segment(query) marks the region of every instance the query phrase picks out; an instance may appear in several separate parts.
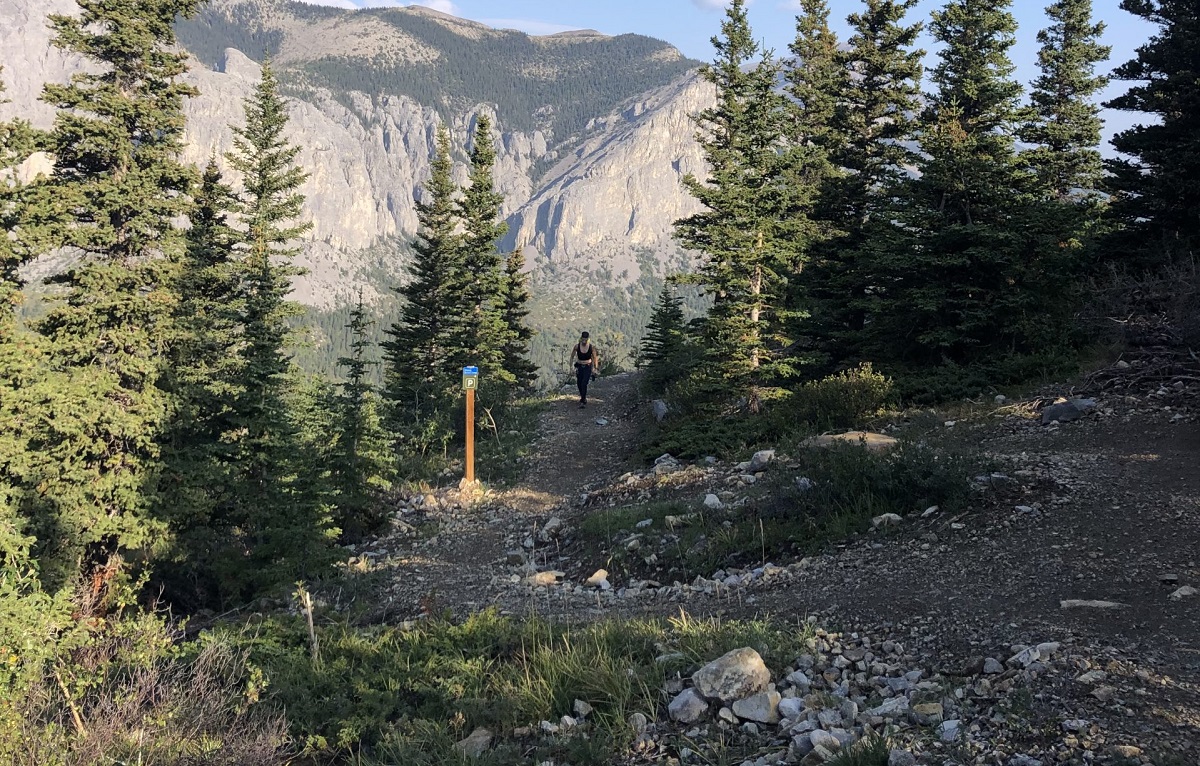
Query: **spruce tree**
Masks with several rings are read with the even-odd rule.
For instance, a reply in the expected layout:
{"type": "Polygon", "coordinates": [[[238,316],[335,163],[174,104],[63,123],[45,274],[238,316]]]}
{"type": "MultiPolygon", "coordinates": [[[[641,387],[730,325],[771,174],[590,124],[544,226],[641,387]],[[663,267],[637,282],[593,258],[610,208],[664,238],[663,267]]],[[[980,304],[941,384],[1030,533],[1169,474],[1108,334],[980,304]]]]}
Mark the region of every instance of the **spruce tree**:
{"type": "Polygon", "coordinates": [[[1133,83],[1125,93],[1106,103],[1106,108],[1153,115],[1157,119],[1144,121],[1115,135],[1112,145],[1122,156],[1106,162],[1115,199],[1112,208],[1115,218],[1126,230],[1111,246],[1118,258],[1128,259],[1130,253],[1144,253],[1142,260],[1151,261],[1167,256],[1194,257],[1200,239],[1200,131],[1195,118],[1200,92],[1196,61],[1200,55],[1200,8],[1190,0],[1122,0],[1120,8],[1157,26],[1157,33],[1138,49],[1135,58],[1119,66],[1113,73],[1114,79],[1133,83]]]}
{"type": "Polygon", "coordinates": [[[450,312],[459,323],[454,344],[460,353],[453,363],[457,367],[472,365],[480,367],[486,384],[480,391],[480,396],[497,403],[502,403],[517,381],[505,368],[503,359],[506,328],[503,315],[504,264],[496,243],[508,229],[499,215],[504,196],[496,191],[493,176],[496,159],[490,118],[480,114],[474,135],[469,182],[457,204],[457,214],[462,222],[461,284],[457,286],[459,305],[450,312]]]}
{"type": "Polygon", "coordinates": [[[639,349],[639,362],[645,368],[644,377],[647,387],[653,391],[660,391],[683,372],[685,363],[684,354],[686,340],[684,314],[681,300],[668,280],[663,286],[652,313],[639,349]]]}
{"type": "Polygon", "coordinates": [[[1038,33],[1040,74],[1033,84],[1031,95],[1034,118],[1023,126],[1019,138],[1035,147],[1022,152],[1021,161],[1031,169],[1038,194],[1046,198],[1065,201],[1082,197],[1099,190],[1103,169],[1099,147],[1102,124],[1098,106],[1090,100],[1107,85],[1108,79],[1095,73],[1096,65],[1106,60],[1112,48],[1098,44],[1106,25],[1092,22],[1092,0],[1058,0],[1045,10],[1054,23],[1038,33]]]}
{"type": "Polygon", "coordinates": [[[871,329],[876,357],[908,364],[969,363],[1036,343],[1040,338],[1035,296],[1029,290],[1022,260],[1021,219],[1023,179],[1017,165],[1013,135],[1018,125],[1021,86],[1011,78],[1014,68],[1007,54],[1015,39],[1016,22],[1009,11],[1010,0],[954,0],[933,15],[933,38],[944,44],[938,65],[930,71],[935,90],[922,117],[920,178],[909,184],[898,218],[905,228],[892,231],[893,239],[876,244],[880,296],[871,329]]]}
{"type": "Polygon", "coordinates": [[[917,165],[918,158],[906,145],[915,138],[924,51],[912,49],[923,25],[903,23],[917,0],[866,0],[863,10],[847,17],[852,32],[845,49],[835,53],[842,76],[840,97],[830,118],[830,132],[839,137],[829,159],[843,172],[831,176],[824,188],[822,210],[838,237],[821,248],[815,270],[811,275],[814,322],[820,348],[833,360],[851,360],[860,354],[862,335],[871,307],[871,288],[878,279],[872,265],[873,247],[888,240],[893,219],[891,208],[898,186],[907,179],[907,168],[917,165]]]}
{"type": "Polygon", "coordinates": [[[450,311],[460,300],[456,289],[462,281],[462,246],[455,199],[457,189],[451,178],[450,136],[443,124],[438,128],[431,177],[425,186],[423,196],[416,204],[419,226],[417,238],[413,245],[414,257],[408,268],[409,282],[396,290],[404,301],[399,320],[387,331],[388,339],[385,343],[385,396],[392,406],[398,430],[421,439],[420,450],[439,442],[444,446],[450,436],[448,416],[457,396],[458,373],[455,368],[460,353],[453,346],[457,321],[450,311]]]}
{"type": "Polygon", "coordinates": [[[210,160],[194,193],[185,249],[176,282],[179,299],[174,313],[175,337],[169,356],[170,364],[161,384],[174,397],[175,407],[165,440],[165,468],[161,491],[162,517],[171,520],[177,541],[176,563],[164,574],[172,579],[171,596],[176,599],[196,597],[200,603],[211,603],[218,595],[211,577],[212,551],[229,551],[236,534],[238,498],[236,476],[242,422],[236,404],[244,397],[243,316],[245,308],[241,257],[235,249],[242,239],[228,221],[237,199],[224,181],[214,159],[210,160]],[[202,591],[186,594],[179,589],[186,587],[202,591]]]}
{"type": "Polygon", "coordinates": [[[501,315],[504,329],[503,354],[503,364],[508,375],[512,378],[519,389],[528,389],[536,382],[538,374],[537,367],[530,359],[530,344],[535,332],[528,326],[527,319],[529,313],[528,304],[530,299],[529,278],[525,271],[523,247],[519,246],[505,256],[501,303],[501,315]]]}
{"type": "MultiPolygon", "coordinates": [[[[0,344],[5,340],[3,326],[17,302],[22,285],[18,272],[19,268],[36,253],[24,232],[18,233],[18,227],[23,228],[29,211],[23,197],[24,190],[16,178],[11,176],[11,171],[23,162],[38,148],[39,132],[34,130],[28,121],[17,119],[0,124],[0,227],[6,235],[0,238],[0,344]]],[[[3,98],[4,84],[0,79],[0,104],[7,101],[3,98]]]]}
{"type": "Polygon", "coordinates": [[[793,98],[791,139],[795,142],[817,144],[829,155],[841,147],[843,139],[834,121],[848,84],[846,73],[840,58],[838,38],[829,25],[830,10],[826,0],[799,0],[800,14],[797,15],[795,37],[788,47],[793,56],[786,66],[787,93],[793,98]]]}
{"type": "Polygon", "coordinates": [[[379,363],[366,356],[373,345],[368,336],[372,322],[368,319],[360,290],[357,302],[346,327],[350,335],[350,355],[339,358],[338,363],[346,376],[336,403],[337,433],[331,456],[333,485],[338,512],[337,520],[345,539],[356,540],[379,525],[382,519],[381,494],[390,484],[391,464],[388,454],[386,437],[380,418],[377,393],[369,380],[369,368],[379,363]]]}
{"type": "Polygon", "coordinates": [[[698,114],[699,139],[708,165],[708,177],[703,181],[689,174],[683,183],[705,210],[675,223],[676,238],[686,247],[701,254],[701,262],[691,279],[714,298],[703,326],[704,372],[710,393],[718,398],[745,397],[751,411],[757,410],[764,387],[772,387],[794,371],[793,361],[775,353],[788,343],[783,336],[785,309],[781,298],[788,276],[797,271],[816,229],[806,215],[815,189],[794,180],[805,177],[805,165],[822,168],[822,151],[811,146],[789,148],[786,100],[776,87],[781,66],[753,40],[743,0],[734,0],[727,10],[719,36],[713,38],[717,60],[700,68],[701,76],[717,88],[717,105],[698,114]]]}
{"type": "Polygon", "coordinates": [[[292,277],[302,272],[291,264],[299,249],[292,242],[311,228],[311,223],[299,223],[305,198],[299,189],[308,175],[295,161],[300,149],[283,136],[288,120],[286,105],[270,65],[264,64],[256,91],[245,101],[245,125],[234,128],[234,148],[227,156],[230,166],[240,174],[242,190],[235,208],[241,226],[244,251],[240,264],[242,317],[241,370],[232,407],[238,430],[236,467],[237,509],[233,515],[246,554],[224,569],[227,595],[249,595],[256,588],[319,572],[330,560],[327,546],[331,532],[327,511],[298,458],[300,438],[288,408],[289,375],[293,370],[286,349],[288,319],[302,313],[296,304],[287,300],[292,277]]]}
{"type": "Polygon", "coordinates": [[[53,422],[36,435],[30,446],[48,461],[40,486],[41,507],[33,527],[43,565],[71,578],[82,570],[115,574],[124,560],[143,557],[164,547],[166,527],[151,511],[160,462],[159,441],[169,401],[158,386],[162,356],[169,337],[172,296],[168,276],[182,242],[173,222],[187,212],[194,172],[179,161],[184,123],[182,102],[195,91],[177,80],[186,70],[186,55],[175,48],[174,21],[195,13],[200,0],[79,0],[80,16],[50,15],[54,46],[89,59],[90,71],[74,75],[67,85],[45,85],[42,99],[59,109],[46,146],[55,159],[52,177],[40,187],[41,214],[52,220],[55,244],[74,252],[79,260],[54,282],[62,286],[61,296],[39,327],[63,380],[53,422]]]}

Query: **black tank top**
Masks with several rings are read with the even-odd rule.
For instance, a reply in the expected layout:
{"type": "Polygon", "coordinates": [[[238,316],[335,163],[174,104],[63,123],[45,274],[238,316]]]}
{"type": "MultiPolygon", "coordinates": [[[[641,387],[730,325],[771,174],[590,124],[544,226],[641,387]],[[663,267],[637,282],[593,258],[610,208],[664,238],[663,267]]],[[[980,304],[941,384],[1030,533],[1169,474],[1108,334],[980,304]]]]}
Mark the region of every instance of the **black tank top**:
{"type": "Polygon", "coordinates": [[[592,360],[595,346],[589,343],[588,347],[586,352],[582,350],[580,344],[576,344],[576,351],[577,359],[581,362],[589,362],[592,360]]]}

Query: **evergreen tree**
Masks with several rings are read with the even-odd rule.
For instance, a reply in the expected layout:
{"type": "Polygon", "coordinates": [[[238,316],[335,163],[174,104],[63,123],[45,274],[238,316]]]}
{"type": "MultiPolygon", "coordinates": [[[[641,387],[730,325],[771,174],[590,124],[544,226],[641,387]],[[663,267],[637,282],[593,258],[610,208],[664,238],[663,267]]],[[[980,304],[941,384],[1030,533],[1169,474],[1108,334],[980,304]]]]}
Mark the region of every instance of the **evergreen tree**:
{"type": "MultiPolygon", "coordinates": [[[[17,236],[17,229],[25,224],[29,206],[23,203],[23,188],[16,178],[10,176],[10,171],[23,162],[37,149],[39,135],[26,120],[16,120],[0,123],[0,229],[14,234],[0,237],[0,344],[5,340],[3,326],[17,301],[22,284],[17,270],[35,254],[26,236],[17,236]]],[[[4,84],[0,80],[0,103],[7,102],[3,98],[4,84]]]]}
{"type": "Polygon", "coordinates": [[[1109,184],[1115,195],[1113,213],[1127,231],[1112,247],[1119,254],[1146,252],[1152,256],[1171,255],[1186,256],[1195,255],[1200,227],[1200,131],[1195,118],[1196,105],[1200,103],[1200,80],[1196,75],[1200,46],[1200,8],[1190,0],[1122,0],[1120,8],[1158,26],[1158,32],[1137,50],[1136,57],[1116,68],[1113,78],[1133,83],[1125,93],[1105,104],[1107,108],[1154,115],[1157,121],[1146,120],[1117,134],[1111,144],[1123,156],[1106,162],[1111,176],[1109,184]]]}
{"type": "Polygon", "coordinates": [[[404,300],[400,318],[388,331],[389,340],[383,344],[385,351],[385,396],[392,405],[400,432],[409,432],[420,439],[424,448],[435,442],[446,443],[449,437],[449,411],[457,397],[458,371],[454,368],[461,352],[453,347],[456,320],[447,310],[457,303],[456,287],[461,284],[463,245],[459,234],[455,195],[457,190],[451,178],[450,136],[444,125],[438,128],[431,177],[424,189],[424,195],[416,204],[419,226],[417,240],[413,243],[414,257],[408,268],[409,282],[396,290],[404,300]]]}
{"type": "Polygon", "coordinates": [[[891,208],[898,186],[907,179],[907,168],[918,164],[918,157],[905,145],[915,138],[924,51],[912,49],[923,25],[903,23],[917,0],[866,0],[863,10],[848,17],[852,33],[845,49],[835,53],[842,74],[840,98],[829,119],[830,131],[839,137],[830,159],[842,172],[831,177],[825,186],[822,209],[838,237],[821,248],[821,256],[810,280],[813,286],[814,321],[822,350],[833,359],[846,360],[858,355],[871,302],[870,290],[878,278],[872,266],[873,247],[888,241],[893,218],[891,208]]]}
{"type": "Polygon", "coordinates": [[[40,326],[62,379],[54,418],[31,440],[31,448],[45,460],[34,527],[42,565],[69,579],[81,569],[115,575],[123,559],[137,558],[161,549],[166,539],[164,524],[151,513],[160,457],[157,444],[169,404],[159,385],[161,359],[169,336],[172,295],[168,284],[169,266],[177,257],[181,240],[172,222],[187,212],[193,172],[179,161],[184,120],[181,102],[195,91],[177,80],[186,70],[186,55],[174,48],[173,22],[196,11],[199,0],[79,0],[80,16],[50,15],[54,46],[89,59],[94,66],[65,85],[45,85],[42,99],[59,109],[47,145],[55,160],[52,178],[39,188],[40,214],[52,219],[55,244],[75,251],[81,260],[55,281],[63,287],[61,297],[40,326]]]}
{"type": "Polygon", "coordinates": [[[176,282],[179,299],[175,312],[175,338],[170,354],[170,364],[161,385],[175,398],[175,408],[165,441],[166,468],[162,485],[162,517],[172,520],[178,543],[176,564],[165,574],[173,579],[172,596],[176,599],[196,596],[200,603],[210,603],[218,597],[217,586],[211,580],[212,551],[226,551],[234,545],[238,486],[235,480],[242,424],[236,405],[244,395],[243,316],[245,310],[241,259],[235,250],[242,237],[227,221],[236,201],[232,190],[224,182],[215,160],[210,160],[195,191],[185,249],[176,282]],[[201,592],[184,594],[184,588],[201,592]]]}
{"type": "Polygon", "coordinates": [[[331,532],[325,506],[298,463],[299,437],[288,407],[290,360],[286,354],[287,320],[302,313],[297,305],[287,300],[291,277],[301,273],[290,261],[299,250],[291,243],[311,228],[311,223],[298,223],[305,199],[299,189],[308,175],[295,161],[300,149],[286,140],[287,108],[270,65],[263,65],[260,82],[245,103],[245,126],[234,128],[234,147],[226,159],[240,175],[243,189],[235,208],[243,230],[244,254],[240,262],[242,315],[241,372],[232,406],[238,431],[235,527],[243,531],[244,556],[233,559],[224,574],[228,595],[249,595],[256,588],[317,572],[329,562],[328,542],[331,532]]]}
{"type": "Polygon", "coordinates": [[[367,318],[361,291],[347,327],[350,334],[350,356],[339,358],[338,363],[346,372],[337,403],[337,434],[332,456],[332,479],[338,510],[338,521],[345,539],[358,540],[382,521],[380,493],[389,486],[390,466],[385,435],[379,415],[377,394],[368,378],[368,369],[378,363],[367,358],[367,352],[374,345],[367,336],[372,322],[367,318]]]}
{"type": "Polygon", "coordinates": [[[1092,0],[1059,0],[1045,10],[1054,23],[1038,33],[1040,76],[1035,80],[1031,94],[1034,118],[1023,126],[1020,136],[1023,141],[1036,146],[1022,153],[1022,162],[1032,170],[1037,192],[1047,198],[1061,200],[1076,198],[1099,189],[1102,176],[1102,160],[1098,150],[1102,125],[1098,106],[1090,101],[1108,82],[1107,78],[1095,74],[1096,65],[1106,60],[1111,48],[1097,43],[1105,28],[1104,23],[1092,23],[1092,0]]]}
{"type": "Polygon", "coordinates": [[[829,25],[830,10],[826,0],[799,0],[800,13],[796,18],[796,31],[794,41],[788,45],[793,57],[786,67],[787,91],[794,101],[792,112],[792,141],[799,143],[813,143],[825,150],[827,154],[837,152],[844,140],[835,123],[840,103],[849,84],[840,58],[839,41],[829,25]]]}
{"type": "Polygon", "coordinates": [[[757,410],[763,388],[776,385],[781,378],[794,372],[793,361],[775,353],[788,344],[782,334],[786,312],[781,299],[787,277],[798,270],[815,228],[806,216],[815,189],[795,180],[805,176],[805,164],[823,168],[823,151],[808,145],[789,149],[786,101],[776,88],[780,66],[753,41],[743,0],[734,0],[727,10],[721,35],[712,39],[718,55],[714,63],[701,67],[701,76],[717,88],[717,105],[698,114],[699,138],[709,167],[707,182],[690,175],[683,180],[687,189],[706,209],[675,224],[676,238],[686,247],[702,254],[700,266],[690,281],[702,286],[714,299],[703,326],[704,372],[713,395],[746,397],[751,411],[757,410]]]}
{"type": "Polygon", "coordinates": [[[479,115],[474,136],[469,183],[457,205],[457,214],[463,225],[461,278],[457,308],[451,312],[461,323],[454,343],[461,353],[452,363],[457,367],[472,365],[480,367],[487,383],[479,393],[487,399],[502,403],[516,381],[505,368],[503,356],[506,327],[503,315],[504,262],[497,248],[497,241],[508,230],[499,213],[504,197],[495,190],[494,178],[495,153],[490,119],[485,115],[479,115]]]}
{"type": "Polygon", "coordinates": [[[921,148],[925,155],[920,177],[909,185],[900,219],[906,228],[875,246],[880,274],[878,316],[871,326],[876,355],[910,364],[969,363],[987,355],[1019,349],[1044,337],[1044,329],[1038,327],[1038,296],[1031,292],[1022,254],[1020,211],[1024,181],[1017,165],[1013,137],[1020,114],[1017,106],[1022,87],[1012,79],[1013,67],[1008,55],[1017,28],[1006,0],[953,0],[933,17],[932,36],[944,45],[938,65],[930,72],[936,88],[922,117],[921,148]]]}
{"type": "Polygon", "coordinates": [[[528,325],[529,279],[525,271],[523,247],[519,246],[505,257],[501,302],[504,331],[503,352],[503,363],[507,373],[519,388],[526,389],[531,388],[537,378],[537,367],[530,359],[530,345],[534,332],[528,325]]]}
{"type": "Polygon", "coordinates": [[[686,341],[686,327],[681,298],[676,295],[669,281],[664,283],[649,321],[639,351],[639,362],[645,368],[644,377],[647,386],[653,391],[659,391],[684,372],[684,353],[686,341]]]}

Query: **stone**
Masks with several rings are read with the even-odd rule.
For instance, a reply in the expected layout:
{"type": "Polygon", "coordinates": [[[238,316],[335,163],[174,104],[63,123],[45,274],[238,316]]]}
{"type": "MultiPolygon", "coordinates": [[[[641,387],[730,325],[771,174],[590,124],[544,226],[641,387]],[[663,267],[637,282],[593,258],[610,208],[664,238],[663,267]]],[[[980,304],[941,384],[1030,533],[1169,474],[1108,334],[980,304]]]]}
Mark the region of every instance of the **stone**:
{"type": "Polygon", "coordinates": [[[822,728],[828,729],[839,727],[843,724],[843,720],[841,712],[837,709],[828,708],[818,711],[818,722],[822,728]]]}
{"type": "Polygon", "coordinates": [[[559,578],[563,577],[564,573],[560,571],[545,571],[532,574],[525,578],[526,584],[535,587],[548,587],[557,583],[559,578]]]}
{"type": "Polygon", "coordinates": [[[994,675],[1004,673],[1004,667],[997,659],[988,657],[984,661],[982,673],[989,675],[994,675]]]}
{"type": "Polygon", "coordinates": [[[944,721],[939,725],[937,730],[940,740],[947,743],[953,743],[958,740],[961,732],[961,721],[955,719],[944,721]]]}
{"type": "Polygon", "coordinates": [[[924,510],[921,515],[921,518],[928,518],[932,516],[940,511],[940,506],[934,505],[924,510]]]}
{"type": "Polygon", "coordinates": [[[493,738],[492,732],[485,728],[480,727],[475,729],[472,733],[462,740],[455,743],[455,749],[460,753],[468,758],[477,759],[489,748],[493,738]]]}
{"type": "Polygon", "coordinates": [[[878,452],[890,450],[898,445],[898,440],[894,438],[883,434],[860,431],[852,431],[841,434],[825,435],[809,438],[803,442],[802,446],[823,448],[845,444],[860,446],[870,451],[878,452]]]}
{"type": "Polygon", "coordinates": [[[678,722],[687,724],[696,722],[707,712],[708,704],[700,693],[695,688],[688,688],[678,695],[668,704],[668,711],[671,719],[678,722]]]}
{"type": "Polygon", "coordinates": [[[1115,745],[1110,750],[1111,755],[1117,758],[1130,759],[1140,758],[1142,755],[1142,751],[1140,747],[1125,745],[1115,745]]]}
{"type": "Polygon", "coordinates": [[[1196,596],[1198,592],[1196,588],[1191,586],[1183,586],[1170,594],[1170,599],[1177,601],[1190,597],[1196,596]]]}
{"type": "Polygon", "coordinates": [[[555,538],[559,536],[565,527],[564,521],[560,518],[556,517],[552,517],[545,524],[539,534],[540,539],[545,542],[555,538]]]}
{"type": "Polygon", "coordinates": [[[888,527],[898,525],[903,522],[903,517],[894,513],[886,513],[872,518],[872,528],[888,527]]]}
{"type": "Polygon", "coordinates": [[[909,708],[909,703],[907,697],[903,696],[895,696],[887,699],[877,707],[866,710],[867,715],[887,718],[890,717],[896,717],[907,712],[909,708]]]}
{"type": "Polygon", "coordinates": [[[1006,396],[1001,394],[995,396],[994,399],[995,404],[1000,405],[1004,405],[1008,401],[1006,396]]]}
{"type": "Polygon", "coordinates": [[[796,688],[799,694],[803,695],[808,693],[811,687],[811,681],[807,675],[800,669],[789,674],[785,680],[796,688]]]}
{"type": "Polygon", "coordinates": [[[915,766],[916,762],[916,757],[910,752],[897,748],[893,748],[889,753],[887,766],[915,766]]]}
{"type": "Polygon", "coordinates": [[[749,462],[748,472],[753,473],[764,470],[774,459],[776,454],[774,450],[761,450],[754,453],[749,462]]]}
{"type": "Polygon", "coordinates": [[[585,718],[591,714],[594,710],[593,706],[583,700],[575,699],[573,705],[573,710],[577,717],[581,719],[585,718]]]}
{"type": "Polygon", "coordinates": [[[793,698],[782,698],[778,704],[778,712],[781,717],[794,720],[798,719],[803,716],[806,708],[802,698],[797,697],[793,698]]]}
{"type": "Polygon", "coordinates": [[[1077,420],[1083,416],[1085,412],[1068,401],[1063,403],[1055,404],[1046,407],[1042,412],[1041,421],[1044,426],[1056,421],[1061,423],[1070,422],[1077,420]]]}
{"type": "Polygon", "coordinates": [[[639,734],[643,732],[647,729],[649,723],[646,715],[639,712],[635,712],[629,716],[627,721],[630,727],[634,732],[639,734]]]}
{"type": "Polygon", "coordinates": [[[930,703],[921,703],[911,706],[911,719],[916,723],[924,725],[933,725],[940,724],[944,719],[944,707],[942,703],[936,702],[930,703]]]}
{"type": "Polygon", "coordinates": [[[833,753],[838,752],[841,748],[841,741],[832,733],[819,729],[809,732],[809,740],[814,749],[818,748],[822,748],[833,753]]]}
{"type": "Polygon", "coordinates": [[[1105,681],[1107,678],[1107,673],[1100,670],[1094,670],[1083,673],[1076,680],[1083,684],[1090,685],[1096,684],[1105,681]]]}
{"type": "Polygon", "coordinates": [[[710,493],[706,495],[703,505],[711,510],[718,510],[723,508],[723,504],[719,497],[716,494],[710,493]]]}
{"type": "Polygon", "coordinates": [[[1089,600],[1069,599],[1060,601],[1060,608],[1064,609],[1083,608],[1106,609],[1117,609],[1124,608],[1127,606],[1121,603],[1103,600],[1089,600]]]}
{"type": "Polygon", "coordinates": [[[692,677],[692,681],[699,694],[708,699],[716,699],[728,704],[766,690],[767,686],[770,681],[770,672],[759,654],[753,648],[745,647],[729,652],[698,670],[692,677]]]}
{"type": "Polygon", "coordinates": [[[1037,647],[1024,647],[1008,660],[1006,664],[1010,667],[1023,669],[1029,667],[1033,662],[1038,661],[1041,657],[1037,647]]]}
{"type": "Polygon", "coordinates": [[[607,426],[609,422],[607,418],[597,418],[594,423],[599,426],[607,426]]]}
{"type": "Polygon", "coordinates": [[[767,691],[733,702],[731,709],[738,718],[765,724],[777,724],[780,718],[778,707],[781,700],[780,694],[775,691],[767,691]]]}
{"type": "Polygon", "coordinates": [[[667,403],[661,399],[656,399],[651,404],[653,414],[657,422],[661,423],[669,413],[670,409],[667,403]]]}
{"type": "Polygon", "coordinates": [[[1110,702],[1115,696],[1117,691],[1114,687],[1106,685],[1096,687],[1091,693],[1091,696],[1102,702],[1110,702]]]}
{"type": "Polygon", "coordinates": [[[610,590],[612,587],[608,580],[608,572],[602,568],[597,570],[594,574],[585,581],[585,585],[602,590],[610,590]]]}

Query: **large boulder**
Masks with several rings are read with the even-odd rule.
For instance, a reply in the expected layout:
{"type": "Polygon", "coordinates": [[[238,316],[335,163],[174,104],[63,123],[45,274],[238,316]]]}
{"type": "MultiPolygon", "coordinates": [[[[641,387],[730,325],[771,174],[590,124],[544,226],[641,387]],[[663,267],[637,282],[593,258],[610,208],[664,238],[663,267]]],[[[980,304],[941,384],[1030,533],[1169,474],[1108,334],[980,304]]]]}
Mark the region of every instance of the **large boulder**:
{"type": "Polygon", "coordinates": [[[729,652],[698,670],[692,677],[692,681],[697,691],[705,698],[719,700],[728,705],[766,690],[770,680],[770,672],[760,655],[752,648],[744,647],[729,652]]]}

